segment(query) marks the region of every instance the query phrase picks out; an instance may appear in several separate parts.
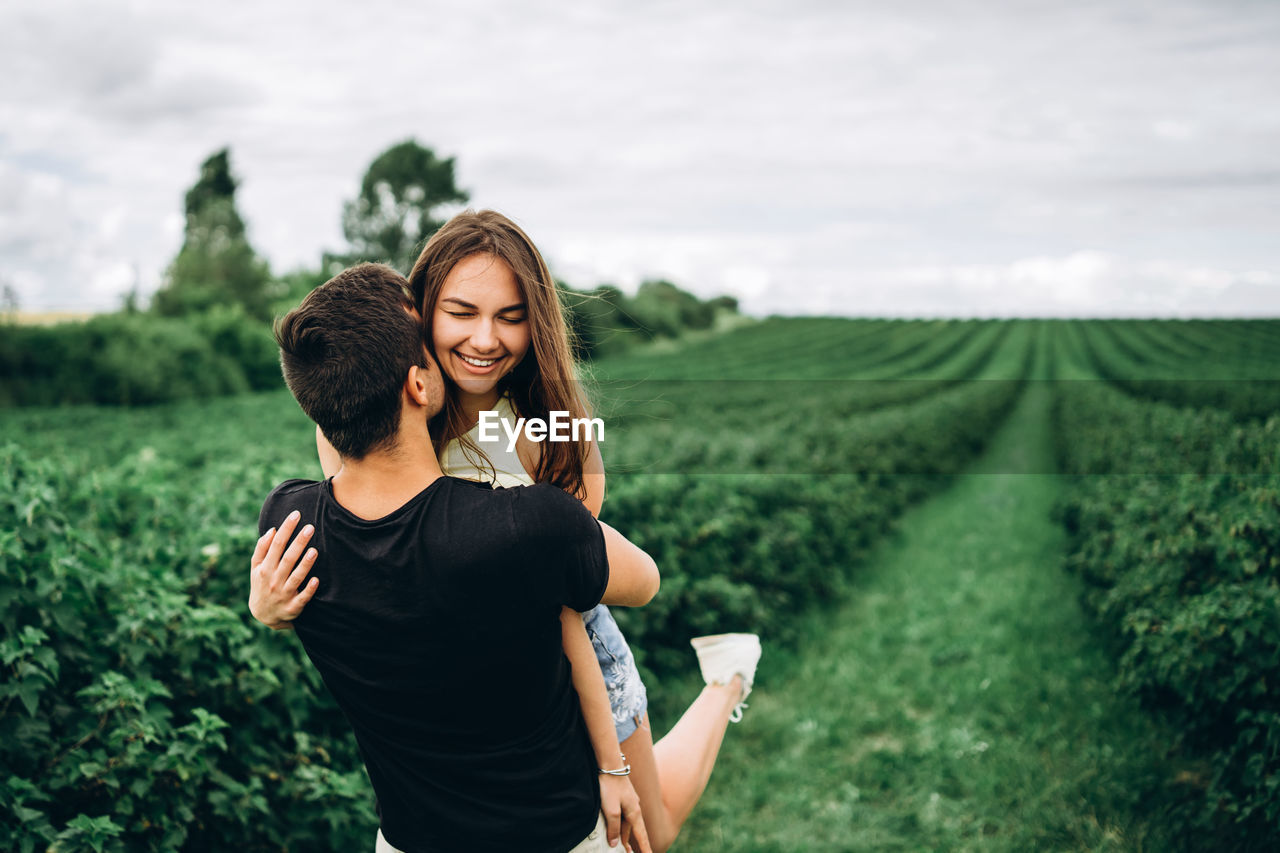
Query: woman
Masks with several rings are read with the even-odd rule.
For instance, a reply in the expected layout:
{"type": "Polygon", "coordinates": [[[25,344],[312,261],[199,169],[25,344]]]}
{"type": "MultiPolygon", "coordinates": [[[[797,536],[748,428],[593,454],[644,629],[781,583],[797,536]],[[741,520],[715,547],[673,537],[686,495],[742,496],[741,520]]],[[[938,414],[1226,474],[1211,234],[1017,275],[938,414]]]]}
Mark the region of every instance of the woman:
{"type": "MultiPolygon", "coordinates": [[[[445,473],[507,487],[547,481],[579,497],[596,516],[604,498],[604,467],[599,451],[588,435],[577,441],[535,443],[522,434],[510,452],[504,429],[500,442],[480,442],[477,427],[481,411],[495,411],[514,428],[517,417],[548,419],[551,411],[568,412],[571,418],[586,417],[587,405],[576,381],[568,334],[554,282],[538,250],[518,226],[494,211],[467,211],[451,219],[426,245],[409,278],[415,305],[421,313],[425,334],[446,378],[446,405],[431,429],[445,473]]],[[[628,646],[606,606],[581,615],[567,610],[561,615],[565,649],[602,772],[628,767],[654,851],[664,851],[671,844],[706,786],[728,722],[739,718],[761,650],[756,635],[732,634],[693,640],[707,686],[664,739],[654,745],[649,727],[646,694],[628,646]],[[622,756],[605,763],[615,750],[622,756]]],[[[318,449],[326,477],[336,474],[340,461],[317,430],[318,449]]]]}

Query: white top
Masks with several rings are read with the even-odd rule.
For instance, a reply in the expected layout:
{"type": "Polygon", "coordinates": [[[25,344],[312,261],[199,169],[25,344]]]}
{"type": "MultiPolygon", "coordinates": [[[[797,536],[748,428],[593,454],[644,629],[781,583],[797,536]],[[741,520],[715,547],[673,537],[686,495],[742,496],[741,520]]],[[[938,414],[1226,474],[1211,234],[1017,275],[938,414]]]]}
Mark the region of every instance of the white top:
{"type": "Polygon", "coordinates": [[[465,448],[460,439],[453,439],[444,448],[440,455],[441,468],[446,475],[479,482],[486,482],[502,488],[530,485],[534,482],[525,469],[514,447],[508,450],[510,442],[508,428],[514,432],[518,418],[507,395],[503,395],[493,408],[507,425],[489,429],[490,436],[496,431],[499,439],[491,441],[481,441],[479,437],[479,424],[474,425],[467,435],[475,448],[465,448]]]}

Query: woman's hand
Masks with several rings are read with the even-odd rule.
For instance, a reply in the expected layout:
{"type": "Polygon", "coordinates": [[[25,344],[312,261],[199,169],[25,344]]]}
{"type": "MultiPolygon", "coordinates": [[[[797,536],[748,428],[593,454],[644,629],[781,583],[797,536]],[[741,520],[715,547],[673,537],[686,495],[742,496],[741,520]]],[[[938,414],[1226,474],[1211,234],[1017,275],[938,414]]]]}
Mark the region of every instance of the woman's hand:
{"type": "Polygon", "coordinates": [[[620,838],[624,849],[632,853],[652,853],[643,820],[638,797],[628,777],[600,774],[601,808],[605,818],[607,839],[610,847],[614,847],[620,838]]]}
{"type": "Polygon", "coordinates": [[[253,617],[273,630],[291,629],[293,620],[299,615],[318,587],[318,579],[312,577],[303,589],[298,589],[319,555],[314,548],[302,552],[315,530],[307,524],[285,548],[301,516],[295,510],[279,527],[270,529],[258,540],[251,562],[251,586],[248,604],[253,617]]]}

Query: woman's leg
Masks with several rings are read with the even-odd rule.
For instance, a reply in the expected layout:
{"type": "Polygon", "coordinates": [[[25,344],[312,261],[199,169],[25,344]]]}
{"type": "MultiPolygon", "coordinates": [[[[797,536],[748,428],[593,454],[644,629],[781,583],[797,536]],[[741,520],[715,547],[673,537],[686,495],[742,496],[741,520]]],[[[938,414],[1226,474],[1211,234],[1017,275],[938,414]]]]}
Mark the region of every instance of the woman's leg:
{"type": "Polygon", "coordinates": [[[722,742],[731,711],[741,697],[741,679],[735,675],[732,684],[707,686],[667,735],[654,745],[647,712],[643,718],[643,723],[620,745],[632,768],[631,780],[640,800],[646,828],[655,853],[662,853],[671,845],[706,787],[722,742]]]}

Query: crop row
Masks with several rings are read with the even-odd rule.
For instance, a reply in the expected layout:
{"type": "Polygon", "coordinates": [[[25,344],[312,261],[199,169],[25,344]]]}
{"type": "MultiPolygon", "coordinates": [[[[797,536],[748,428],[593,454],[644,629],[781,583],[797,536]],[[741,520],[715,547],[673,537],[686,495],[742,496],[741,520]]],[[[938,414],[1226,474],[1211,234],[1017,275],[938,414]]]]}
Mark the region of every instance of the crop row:
{"type": "Polygon", "coordinates": [[[924,321],[775,317],[677,349],[656,348],[599,363],[602,374],[614,379],[756,379],[763,377],[781,379],[882,378],[910,368],[911,360],[972,337],[985,327],[997,325],[991,321],[934,320],[924,321]]]}
{"type": "MultiPolygon", "coordinates": [[[[806,443],[805,435],[872,410],[899,406],[930,397],[962,383],[1021,376],[1021,355],[1032,327],[1007,323],[975,324],[964,337],[952,342],[945,362],[936,362],[938,355],[902,366],[896,378],[866,378],[860,363],[840,365],[819,349],[808,360],[820,360],[831,375],[823,379],[743,378],[729,380],[714,378],[715,364],[690,354],[703,373],[700,377],[688,366],[681,371],[687,378],[615,379],[608,362],[601,369],[600,391],[606,422],[618,426],[605,453],[610,472],[737,474],[763,470],[791,474],[852,472],[868,464],[869,456],[850,460],[821,450],[825,445],[806,443]]],[[[782,373],[789,373],[792,363],[779,362],[782,373]]]]}
{"type": "Polygon", "coordinates": [[[1243,420],[1261,420],[1280,410],[1280,339],[1270,337],[1277,331],[1264,321],[1222,322],[1216,326],[1202,323],[1191,326],[1170,321],[1082,321],[1075,324],[1093,371],[1133,396],[1166,402],[1177,406],[1210,407],[1224,410],[1243,420]]]}
{"type": "Polygon", "coordinates": [[[1058,510],[1072,540],[1066,565],[1086,582],[1085,605],[1116,644],[1121,683],[1182,731],[1181,753],[1203,760],[1203,771],[1185,774],[1181,819],[1218,830],[1224,849],[1265,849],[1280,833],[1280,449],[1280,418],[1243,424],[1216,409],[1183,409],[1126,396],[1113,386],[1097,382],[1060,382],[1054,406],[1054,428],[1062,471],[1076,476],[1058,510]]]}

